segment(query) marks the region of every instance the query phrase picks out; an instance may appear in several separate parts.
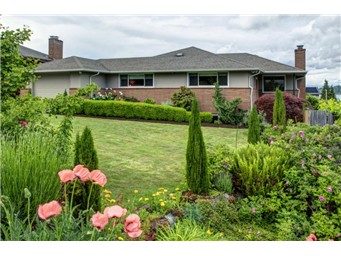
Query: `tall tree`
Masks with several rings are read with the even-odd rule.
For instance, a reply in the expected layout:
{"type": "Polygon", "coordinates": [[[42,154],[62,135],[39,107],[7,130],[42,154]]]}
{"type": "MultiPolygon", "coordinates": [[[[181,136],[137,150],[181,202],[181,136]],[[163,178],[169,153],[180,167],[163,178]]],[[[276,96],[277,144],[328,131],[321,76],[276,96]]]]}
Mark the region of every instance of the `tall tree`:
{"type": "Polygon", "coordinates": [[[248,125],[248,143],[253,144],[255,144],[260,141],[260,134],[261,132],[259,119],[257,110],[256,106],[254,106],[250,114],[248,125]]]}
{"type": "Polygon", "coordinates": [[[33,82],[38,78],[34,75],[34,71],[38,64],[36,60],[30,59],[26,59],[22,57],[19,51],[19,45],[22,45],[24,42],[29,41],[32,32],[29,28],[25,27],[22,29],[11,30],[7,27],[5,27],[0,23],[1,36],[0,41],[1,45],[0,50],[1,48],[1,76],[1,98],[5,99],[9,97],[15,97],[19,95],[20,89],[24,89],[28,84],[33,82]]]}
{"type": "Polygon", "coordinates": [[[192,104],[192,108],[191,116],[189,122],[189,130],[187,146],[186,159],[186,178],[188,186],[192,192],[199,194],[204,194],[208,192],[209,188],[209,179],[207,167],[207,158],[205,145],[201,128],[201,124],[199,108],[197,99],[194,97],[192,104]]]}
{"type": "Polygon", "coordinates": [[[322,88],[321,97],[322,100],[335,99],[336,99],[336,97],[335,93],[334,88],[333,86],[329,86],[327,79],[326,81],[325,79],[324,84],[322,88]]]}

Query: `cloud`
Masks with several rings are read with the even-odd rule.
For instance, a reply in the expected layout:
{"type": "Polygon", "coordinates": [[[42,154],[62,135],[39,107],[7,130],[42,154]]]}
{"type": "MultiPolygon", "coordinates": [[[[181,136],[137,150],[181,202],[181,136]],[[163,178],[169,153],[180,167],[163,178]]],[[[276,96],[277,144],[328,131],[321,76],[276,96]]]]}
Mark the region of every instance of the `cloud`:
{"type": "Polygon", "coordinates": [[[341,84],[340,71],[341,50],[340,37],[341,16],[337,15],[148,15],[83,15],[31,16],[3,16],[4,23],[15,29],[28,24],[34,33],[26,46],[47,53],[47,41],[50,35],[58,35],[64,42],[64,57],[75,55],[92,59],[105,58],[132,57],[152,56],[179,49],[193,46],[216,53],[231,52],[246,52],[257,55],[290,65],[294,65],[294,50],[297,45],[303,44],[306,49],[307,79],[307,85],[322,85],[325,78],[332,84],[341,84]]]}

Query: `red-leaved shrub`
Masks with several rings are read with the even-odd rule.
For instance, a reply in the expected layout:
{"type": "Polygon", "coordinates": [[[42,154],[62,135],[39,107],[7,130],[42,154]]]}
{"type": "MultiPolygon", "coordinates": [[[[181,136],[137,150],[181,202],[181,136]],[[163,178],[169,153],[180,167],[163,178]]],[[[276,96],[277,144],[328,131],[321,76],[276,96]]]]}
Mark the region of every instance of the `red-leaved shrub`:
{"type": "MultiPolygon", "coordinates": [[[[305,102],[311,110],[311,105],[308,101],[287,93],[283,93],[283,97],[285,105],[286,111],[286,116],[287,120],[291,119],[295,122],[303,122],[303,106],[305,102]]],[[[267,114],[266,115],[266,121],[270,123],[272,123],[273,119],[273,108],[274,104],[275,96],[274,94],[264,94],[254,102],[256,106],[258,111],[262,111],[267,114]]]]}

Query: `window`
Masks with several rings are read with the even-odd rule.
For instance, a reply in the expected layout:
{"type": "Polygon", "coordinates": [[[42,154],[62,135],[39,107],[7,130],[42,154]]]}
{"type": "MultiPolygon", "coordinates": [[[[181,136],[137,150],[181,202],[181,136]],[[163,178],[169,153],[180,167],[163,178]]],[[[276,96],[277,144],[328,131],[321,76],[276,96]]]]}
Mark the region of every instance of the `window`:
{"type": "Polygon", "coordinates": [[[127,86],[136,87],[152,87],[153,85],[153,74],[132,74],[130,75],[120,75],[120,87],[129,87],[127,86]]]}
{"type": "Polygon", "coordinates": [[[188,78],[189,84],[189,86],[212,86],[215,84],[213,83],[219,82],[219,85],[222,86],[227,86],[228,84],[228,74],[226,73],[218,73],[215,72],[211,73],[190,73],[188,74],[189,80],[188,78]]]}
{"type": "Polygon", "coordinates": [[[285,89],[285,76],[264,76],[263,79],[263,92],[273,92],[278,88],[282,91],[286,90],[285,89]]]}

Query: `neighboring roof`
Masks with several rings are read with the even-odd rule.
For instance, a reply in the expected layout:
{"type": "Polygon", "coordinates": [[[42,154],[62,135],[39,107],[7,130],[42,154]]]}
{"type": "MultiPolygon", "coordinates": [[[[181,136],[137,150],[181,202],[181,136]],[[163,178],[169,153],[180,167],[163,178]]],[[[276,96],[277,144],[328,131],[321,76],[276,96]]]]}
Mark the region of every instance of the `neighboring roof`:
{"type": "Polygon", "coordinates": [[[40,52],[24,46],[20,45],[19,46],[19,51],[22,56],[26,58],[32,58],[40,60],[43,62],[50,61],[52,60],[47,54],[40,52]]]}
{"type": "Polygon", "coordinates": [[[318,88],[316,87],[306,87],[306,94],[319,95],[320,94],[318,88]]]}
{"type": "Polygon", "coordinates": [[[284,64],[277,62],[255,55],[247,53],[228,53],[226,54],[218,54],[226,57],[245,64],[249,65],[253,67],[258,67],[261,71],[266,73],[277,72],[305,72],[304,70],[297,68],[284,64]]]}
{"type": "Polygon", "coordinates": [[[260,70],[264,72],[290,72],[297,73],[301,72],[305,73],[305,71],[253,55],[249,54],[216,54],[194,47],[190,47],[151,57],[129,58],[103,59],[95,60],[77,57],[75,56],[42,64],[36,69],[36,73],[56,72],[75,71],[82,71],[108,73],[141,72],[173,72],[218,71],[237,71],[248,70],[246,71],[260,70]]]}

